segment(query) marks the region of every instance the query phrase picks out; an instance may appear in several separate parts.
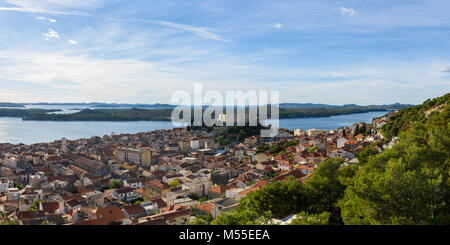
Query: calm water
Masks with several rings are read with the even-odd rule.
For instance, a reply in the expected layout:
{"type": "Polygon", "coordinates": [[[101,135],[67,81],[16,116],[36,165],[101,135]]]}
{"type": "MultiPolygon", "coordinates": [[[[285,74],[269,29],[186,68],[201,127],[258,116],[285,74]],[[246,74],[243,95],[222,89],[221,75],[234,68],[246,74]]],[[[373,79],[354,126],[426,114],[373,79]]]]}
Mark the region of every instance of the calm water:
{"type": "Polygon", "coordinates": [[[322,130],[327,130],[336,129],[345,126],[350,126],[356,122],[362,122],[371,123],[372,119],[383,115],[387,113],[387,111],[376,111],[378,112],[373,112],[352,114],[336,116],[315,118],[308,118],[286,119],[280,119],[280,127],[285,128],[292,130],[299,128],[306,130],[314,128],[322,130]]]}
{"type": "Polygon", "coordinates": [[[126,133],[134,134],[134,133],[150,131],[161,129],[170,129],[174,127],[171,122],[164,122],[154,121],[150,122],[146,121],[122,122],[68,122],[46,121],[23,121],[19,118],[0,117],[0,142],[3,143],[7,142],[17,144],[17,143],[32,144],[42,142],[49,142],[60,139],[64,137],[71,140],[82,138],[89,138],[93,136],[98,136],[102,137],[107,134],[108,135],[114,132],[115,134],[126,133]]]}
{"type": "MultiPolygon", "coordinates": [[[[46,121],[23,121],[19,118],[0,117],[0,143],[16,143],[32,144],[42,142],[49,142],[60,139],[64,137],[72,140],[82,138],[89,138],[93,136],[101,136],[113,132],[117,134],[124,133],[128,133],[132,134],[160,129],[170,129],[175,126],[170,122],[149,121],[119,122],[68,122],[46,121]]],[[[371,122],[372,118],[383,115],[387,112],[370,112],[364,113],[318,118],[284,119],[280,120],[280,126],[292,130],[297,128],[308,129],[313,128],[330,130],[331,129],[336,129],[343,126],[349,126],[356,122],[371,122]]]]}

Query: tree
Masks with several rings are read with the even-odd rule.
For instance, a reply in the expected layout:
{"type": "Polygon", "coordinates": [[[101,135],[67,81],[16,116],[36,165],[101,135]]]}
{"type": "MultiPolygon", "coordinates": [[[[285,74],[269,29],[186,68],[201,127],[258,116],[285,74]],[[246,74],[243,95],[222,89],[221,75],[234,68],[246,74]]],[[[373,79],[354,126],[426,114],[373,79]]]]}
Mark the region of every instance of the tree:
{"type": "Polygon", "coordinates": [[[338,158],[334,158],[323,162],[319,166],[314,172],[312,176],[306,181],[305,186],[309,204],[308,209],[310,212],[318,214],[324,212],[329,212],[331,215],[330,220],[330,224],[342,224],[342,221],[340,217],[340,209],[336,206],[338,200],[343,197],[346,186],[341,180],[339,169],[344,160],[338,158]]]}
{"type": "Polygon", "coordinates": [[[366,134],[367,129],[365,124],[363,124],[360,128],[359,133],[362,134],[366,134]]]}
{"type": "Polygon", "coordinates": [[[43,201],[40,200],[35,200],[31,206],[30,204],[30,208],[36,210],[38,210],[41,202],[43,201]]]}
{"type": "Polygon", "coordinates": [[[200,198],[198,194],[195,192],[191,192],[188,197],[194,200],[198,200],[200,198]]]}
{"type": "Polygon", "coordinates": [[[306,212],[302,211],[304,212],[299,213],[296,218],[291,221],[290,225],[329,225],[330,213],[326,212],[325,212],[318,214],[310,214],[306,212]]]}
{"type": "Polygon", "coordinates": [[[244,209],[236,209],[230,212],[225,212],[220,214],[215,220],[211,222],[211,224],[218,225],[266,225],[271,224],[271,219],[269,214],[262,215],[248,209],[242,208],[244,209]]]}
{"type": "Polygon", "coordinates": [[[450,145],[450,124],[443,126],[437,126],[432,123],[422,124],[416,124],[410,121],[411,127],[400,135],[400,141],[391,149],[369,158],[366,164],[361,167],[348,187],[343,198],[338,204],[341,208],[343,221],[347,224],[450,224],[450,215],[448,203],[450,203],[449,173],[450,169],[450,154],[448,150],[450,145]]]}
{"type": "Polygon", "coordinates": [[[359,124],[356,124],[356,126],[353,134],[355,135],[359,134],[360,130],[359,124]]]}
{"type": "Polygon", "coordinates": [[[178,180],[174,180],[168,183],[168,185],[172,187],[178,187],[179,185],[179,184],[178,180]]]}
{"type": "Polygon", "coordinates": [[[195,217],[194,219],[186,223],[186,225],[208,225],[211,223],[209,222],[203,218],[201,217],[195,217]]]}
{"type": "Polygon", "coordinates": [[[314,146],[308,149],[308,153],[310,154],[314,153],[317,149],[317,146],[314,146]]]}
{"type": "Polygon", "coordinates": [[[371,144],[363,149],[358,155],[357,158],[360,166],[361,165],[367,163],[370,158],[380,153],[378,149],[376,148],[375,144],[371,144]]]}
{"type": "Polygon", "coordinates": [[[119,189],[123,187],[123,183],[120,180],[114,179],[111,182],[111,189],[119,189]]]}
{"type": "Polygon", "coordinates": [[[286,182],[276,182],[266,185],[260,190],[249,193],[245,198],[241,199],[240,205],[249,209],[261,215],[270,212],[274,217],[281,218],[293,213],[299,212],[305,208],[306,198],[303,185],[297,181],[293,177],[289,177],[286,182]]]}
{"type": "Polygon", "coordinates": [[[4,222],[0,222],[0,225],[19,225],[17,221],[2,221],[4,222]]]}
{"type": "Polygon", "coordinates": [[[242,129],[239,131],[238,137],[239,141],[243,141],[247,136],[246,132],[242,129]]]}

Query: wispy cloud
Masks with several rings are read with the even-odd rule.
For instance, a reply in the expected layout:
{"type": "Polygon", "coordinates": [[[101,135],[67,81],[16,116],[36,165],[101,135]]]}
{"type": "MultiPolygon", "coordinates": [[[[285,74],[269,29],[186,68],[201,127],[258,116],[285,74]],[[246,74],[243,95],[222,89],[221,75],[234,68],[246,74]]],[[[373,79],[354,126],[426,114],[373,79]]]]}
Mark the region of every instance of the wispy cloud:
{"type": "Polygon", "coordinates": [[[55,40],[60,38],[59,34],[57,34],[59,33],[50,28],[47,33],[44,34],[45,39],[48,41],[50,41],[55,40]]]}
{"type": "Polygon", "coordinates": [[[282,28],[282,24],[281,23],[277,23],[273,25],[274,27],[279,29],[282,28]]]}
{"type": "Polygon", "coordinates": [[[448,67],[443,67],[440,72],[445,73],[450,73],[450,66],[446,66],[448,67]]]}
{"type": "Polygon", "coordinates": [[[31,8],[15,7],[0,7],[0,11],[14,11],[18,12],[37,13],[42,13],[58,15],[84,15],[84,14],[76,12],[71,12],[59,11],[40,9],[31,8]]]}
{"type": "Polygon", "coordinates": [[[449,0],[437,0],[440,4],[423,1],[412,3],[387,4],[371,3],[360,8],[356,5],[335,5],[327,1],[309,1],[287,0],[282,5],[276,0],[267,0],[262,3],[248,3],[238,6],[232,1],[208,1],[207,5],[215,9],[196,8],[204,0],[178,1],[176,5],[154,1],[82,0],[0,0],[0,16],[17,20],[0,22],[0,96],[4,100],[19,100],[27,98],[37,101],[97,101],[100,97],[103,102],[169,102],[172,92],[181,88],[190,90],[193,82],[204,82],[204,88],[222,91],[239,89],[243,90],[278,89],[284,102],[311,102],[337,104],[345,103],[372,104],[398,102],[415,103],[449,90],[450,56],[437,50],[447,50],[450,46],[445,31],[450,23],[446,11],[450,5],[449,0]],[[77,11],[90,13],[89,19],[73,16],[77,11]],[[41,29],[43,24],[50,24],[48,17],[59,22],[41,29]],[[36,28],[36,15],[40,20],[41,28],[36,28]],[[7,14],[1,8],[15,11],[7,14]],[[103,3],[111,6],[95,8],[103,3]],[[47,39],[51,45],[41,45],[47,39]],[[30,12],[34,14],[24,14],[16,11],[30,12]],[[341,96],[335,96],[338,90],[341,96]],[[117,10],[118,3],[122,10],[117,10]]]}
{"type": "Polygon", "coordinates": [[[0,7],[0,11],[13,11],[17,12],[38,13],[57,15],[89,15],[77,10],[84,10],[90,8],[97,7],[103,4],[104,0],[85,0],[81,1],[67,0],[2,0],[5,2],[13,6],[4,7],[0,7]]]}
{"type": "Polygon", "coordinates": [[[56,19],[49,18],[41,16],[36,17],[37,20],[46,20],[52,23],[56,23],[56,19]]]}
{"type": "Polygon", "coordinates": [[[209,39],[225,42],[232,42],[229,40],[225,39],[214,33],[207,30],[203,27],[198,27],[187,25],[172,22],[164,21],[160,21],[156,23],[158,23],[162,25],[181,30],[190,32],[204,38],[209,39]]]}
{"type": "Polygon", "coordinates": [[[340,7],[340,14],[346,16],[354,16],[359,14],[353,9],[351,8],[340,7]]]}

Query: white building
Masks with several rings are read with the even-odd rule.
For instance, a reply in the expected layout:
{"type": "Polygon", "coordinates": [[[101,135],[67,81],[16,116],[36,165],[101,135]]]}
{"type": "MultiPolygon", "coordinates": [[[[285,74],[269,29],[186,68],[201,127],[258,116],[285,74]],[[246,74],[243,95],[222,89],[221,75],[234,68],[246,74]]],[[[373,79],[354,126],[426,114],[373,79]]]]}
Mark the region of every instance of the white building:
{"type": "Polygon", "coordinates": [[[203,196],[208,195],[208,191],[212,186],[212,181],[207,178],[208,177],[204,177],[202,178],[197,178],[191,181],[192,182],[187,182],[183,184],[183,189],[187,189],[188,190],[191,192],[197,193],[200,197],[203,196]]]}
{"type": "Polygon", "coordinates": [[[348,139],[344,137],[341,137],[337,139],[336,146],[338,148],[343,148],[345,144],[346,141],[347,143],[348,139]]]}
{"type": "Polygon", "coordinates": [[[19,158],[15,156],[10,156],[12,155],[5,157],[5,165],[12,169],[16,169],[17,168],[17,164],[19,160],[19,158]]]}
{"type": "Polygon", "coordinates": [[[137,189],[143,187],[143,185],[141,181],[135,178],[128,178],[130,179],[125,179],[123,182],[124,186],[126,187],[130,187],[134,189],[137,189]]]}
{"type": "Polygon", "coordinates": [[[200,143],[198,139],[197,138],[193,138],[193,140],[192,138],[190,142],[191,148],[191,149],[196,150],[200,148],[200,143]]]}
{"type": "Polygon", "coordinates": [[[0,178],[0,193],[6,193],[6,191],[11,185],[12,184],[10,180],[6,178],[0,178]]]}
{"type": "Polygon", "coordinates": [[[344,150],[336,150],[332,151],[329,155],[329,157],[334,157],[349,158],[353,158],[356,156],[352,153],[348,152],[344,150]]]}
{"type": "Polygon", "coordinates": [[[294,136],[300,136],[305,134],[306,132],[303,130],[299,128],[300,129],[295,129],[294,132],[294,136]]]}

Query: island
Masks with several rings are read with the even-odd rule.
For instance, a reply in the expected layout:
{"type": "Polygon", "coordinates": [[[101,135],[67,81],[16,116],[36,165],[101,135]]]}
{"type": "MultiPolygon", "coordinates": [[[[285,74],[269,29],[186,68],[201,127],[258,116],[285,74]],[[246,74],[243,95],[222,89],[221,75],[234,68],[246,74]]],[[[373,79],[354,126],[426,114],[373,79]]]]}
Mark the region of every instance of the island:
{"type": "MultiPolygon", "coordinates": [[[[165,108],[156,107],[150,108],[114,108],[110,104],[109,106],[113,108],[102,109],[97,109],[87,108],[75,113],[63,114],[57,114],[52,112],[62,111],[58,109],[29,109],[7,108],[0,108],[0,117],[19,117],[25,120],[50,121],[170,121],[174,106],[168,105],[164,105],[165,108]]],[[[404,104],[374,105],[363,106],[351,104],[346,105],[305,104],[295,103],[283,103],[279,105],[279,119],[300,118],[325,117],[379,111],[399,110],[412,106],[404,104]]],[[[271,117],[270,105],[268,105],[268,116],[271,117]]],[[[246,114],[248,115],[249,107],[245,107],[246,114]]],[[[222,108],[225,115],[227,109],[222,108]]]]}

